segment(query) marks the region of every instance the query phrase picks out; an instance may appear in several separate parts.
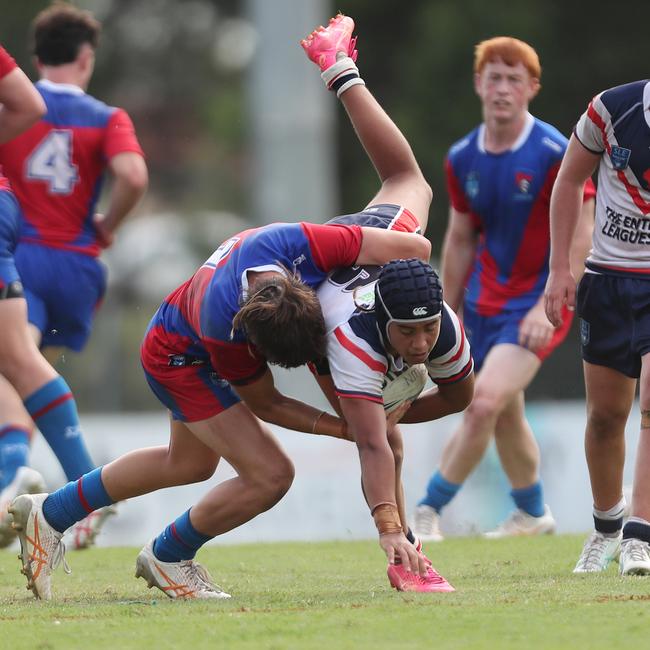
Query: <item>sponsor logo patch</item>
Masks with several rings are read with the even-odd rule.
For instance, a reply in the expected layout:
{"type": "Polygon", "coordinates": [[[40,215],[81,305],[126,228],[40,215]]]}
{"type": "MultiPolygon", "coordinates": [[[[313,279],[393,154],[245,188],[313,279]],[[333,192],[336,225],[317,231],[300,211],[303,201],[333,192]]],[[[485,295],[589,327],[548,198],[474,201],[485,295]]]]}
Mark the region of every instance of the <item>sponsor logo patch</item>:
{"type": "Polygon", "coordinates": [[[625,169],[628,165],[631,154],[631,150],[623,147],[616,146],[612,146],[610,154],[610,158],[613,168],[620,171],[625,169]]]}

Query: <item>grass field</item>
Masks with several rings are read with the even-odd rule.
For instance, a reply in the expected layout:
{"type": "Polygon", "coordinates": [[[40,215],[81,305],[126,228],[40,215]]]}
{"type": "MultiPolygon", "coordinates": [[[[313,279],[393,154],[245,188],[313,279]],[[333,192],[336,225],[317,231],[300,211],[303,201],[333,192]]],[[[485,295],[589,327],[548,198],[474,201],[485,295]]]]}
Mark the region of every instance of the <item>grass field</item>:
{"type": "Polygon", "coordinates": [[[234,596],[230,601],[200,602],[171,602],[160,591],[148,590],[144,581],[132,578],[137,549],[105,548],[67,554],[73,573],[55,572],[52,602],[36,602],[26,588],[14,553],[0,552],[0,647],[4,650],[77,650],[172,648],[276,649],[376,649],[391,648],[470,649],[605,648],[650,646],[650,578],[620,578],[612,567],[605,575],[574,576],[570,573],[584,540],[576,535],[491,541],[474,538],[449,540],[427,548],[434,565],[458,590],[451,594],[405,594],[389,589],[381,551],[375,542],[304,543],[207,547],[198,557],[224,589],[234,596]]]}

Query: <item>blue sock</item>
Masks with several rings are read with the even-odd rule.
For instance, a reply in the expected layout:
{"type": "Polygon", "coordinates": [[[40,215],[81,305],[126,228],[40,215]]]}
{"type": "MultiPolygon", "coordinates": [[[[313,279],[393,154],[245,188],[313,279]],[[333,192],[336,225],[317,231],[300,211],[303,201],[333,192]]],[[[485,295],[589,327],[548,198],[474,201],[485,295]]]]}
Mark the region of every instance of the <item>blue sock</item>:
{"type": "Polygon", "coordinates": [[[0,428],[0,490],[4,489],[14,478],[18,469],[29,464],[30,440],[30,434],[28,430],[17,425],[11,424],[0,428]]]}
{"type": "Polygon", "coordinates": [[[512,489],[510,493],[517,507],[534,517],[540,517],[544,514],[545,510],[543,498],[543,491],[541,481],[537,482],[527,487],[518,489],[512,489]]]}
{"type": "Polygon", "coordinates": [[[200,533],[195,529],[190,520],[190,510],[188,510],[162,532],[154,541],[153,548],[155,556],[163,562],[176,562],[192,559],[200,547],[214,537],[200,533]]]}
{"type": "Polygon", "coordinates": [[[101,466],[75,481],[70,482],[47,497],[43,504],[43,513],[47,522],[57,531],[63,532],[95,510],[116,503],[107,493],[101,478],[101,466]]]}
{"type": "Polygon", "coordinates": [[[59,461],[68,480],[72,481],[89,472],[95,467],[86,448],[79,424],[76,403],[68,385],[62,377],[58,377],[47,383],[24,400],[25,407],[29,413],[59,461]]]}
{"type": "Polygon", "coordinates": [[[432,476],[428,484],[426,496],[420,501],[418,505],[427,505],[434,508],[439,514],[443,507],[447,505],[454,497],[463,484],[457,484],[447,481],[438,469],[432,476]]]}

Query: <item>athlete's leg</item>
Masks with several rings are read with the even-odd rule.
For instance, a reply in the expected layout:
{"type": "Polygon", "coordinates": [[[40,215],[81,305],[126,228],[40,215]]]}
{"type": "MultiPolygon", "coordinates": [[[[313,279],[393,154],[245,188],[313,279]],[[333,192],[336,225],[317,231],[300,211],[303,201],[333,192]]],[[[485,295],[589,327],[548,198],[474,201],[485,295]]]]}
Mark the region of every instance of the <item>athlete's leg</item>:
{"type": "Polygon", "coordinates": [[[537,371],[540,363],[536,356],[519,346],[510,344],[500,344],[493,347],[488,353],[476,381],[473,401],[466,409],[459,427],[455,431],[445,446],[438,469],[432,476],[427,487],[427,494],[419,503],[430,507],[439,512],[453,499],[466,479],[482,458],[488,445],[494,434],[498,419],[503,411],[530,382],[537,371]]]}
{"type": "Polygon", "coordinates": [[[326,83],[338,93],[361,143],[378,173],[383,186],[369,204],[388,203],[402,205],[409,209],[419,221],[423,234],[426,228],[432,192],[419,167],[408,141],[367,89],[359,84],[337,89],[336,80],[347,80],[346,84],[355,83],[349,80],[351,76],[359,76],[352,58],[346,58],[350,53],[350,39],[354,23],[348,16],[341,20],[333,19],[324,32],[316,30],[301,43],[310,59],[320,66],[326,83]],[[336,53],[331,51],[335,43],[344,58],[337,60],[336,53]]]}
{"type": "Polygon", "coordinates": [[[495,442],[501,463],[513,489],[521,489],[531,485],[539,480],[539,472],[540,456],[539,447],[525,415],[524,391],[522,389],[506,406],[500,415],[495,428],[495,442]]]}
{"type": "Polygon", "coordinates": [[[587,407],[587,421],[585,435],[585,449],[595,509],[606,511],[618,503],[622,497],[623,470],[625,457],[625,427],[634,398],[636,380],[628,377],[617,371],[603,366],[583,362],[584,370],[587,407]]]}
{"type": "Polygon", "coordinates": [[[498,419],[507,405],[513,401],[530,382],[538,370],[540,362],[533,354],[517,345],[502,344],[492,348],[488,354],[476,381],[473,401],[465,411],[461,425],[454,435],[455,439],[441,466],[443,477],[454,483],[462,483],[481,459],[494,433],[498,419]]]}
{"type": "Polygon", "coordinates": [[[639,389],[640,393],[641,427],[636,459],[631,515],[650,521],[650,473],[648,469],[650,465],[650,353],[642,356],[642,365],[639,389]]]}

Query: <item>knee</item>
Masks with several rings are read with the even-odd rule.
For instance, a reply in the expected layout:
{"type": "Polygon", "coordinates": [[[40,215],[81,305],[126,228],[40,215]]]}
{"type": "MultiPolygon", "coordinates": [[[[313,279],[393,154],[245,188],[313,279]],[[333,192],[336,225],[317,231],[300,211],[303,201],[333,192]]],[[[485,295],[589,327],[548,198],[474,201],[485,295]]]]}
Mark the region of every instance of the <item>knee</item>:
{"type": "Polygon", "coordinates": [[[279,501],[287,492],[291,486],[295,475],[294,466],[287,456],[276,460],[271,464],[266,466],[264,472],[259,472],[252,482],[256,491],[260,494],[267,507],[270,507],[279,501]]]}
{"type": "Polygon", "coordinates": [[[600,406],[590,406],[588,410],[587,419],[587,432],[591,437],[604,440],[606,439],[618,437],[625,428],[628,414],[624,409],[618,409],[609,407],[603,408],[600,406]]]}
{"type": "Polygon", "coordinates": [[[217,467],[218,461],[210,457],[200,458],[185,459],[181,462],[176,462],[172,459],[168,457],[170,469],[174,476],[177,484],[182,485],[202,482],[212,477],[217,467]]]}
{"type": "Polygon", "coordinates": [[[477,393],[465,412],[464,418],[470,430],[477,433],[485,431],[489,427],[493,427],[500,412],[501,408],[497,399],[490,395],[485,393],[477,393]]]}

